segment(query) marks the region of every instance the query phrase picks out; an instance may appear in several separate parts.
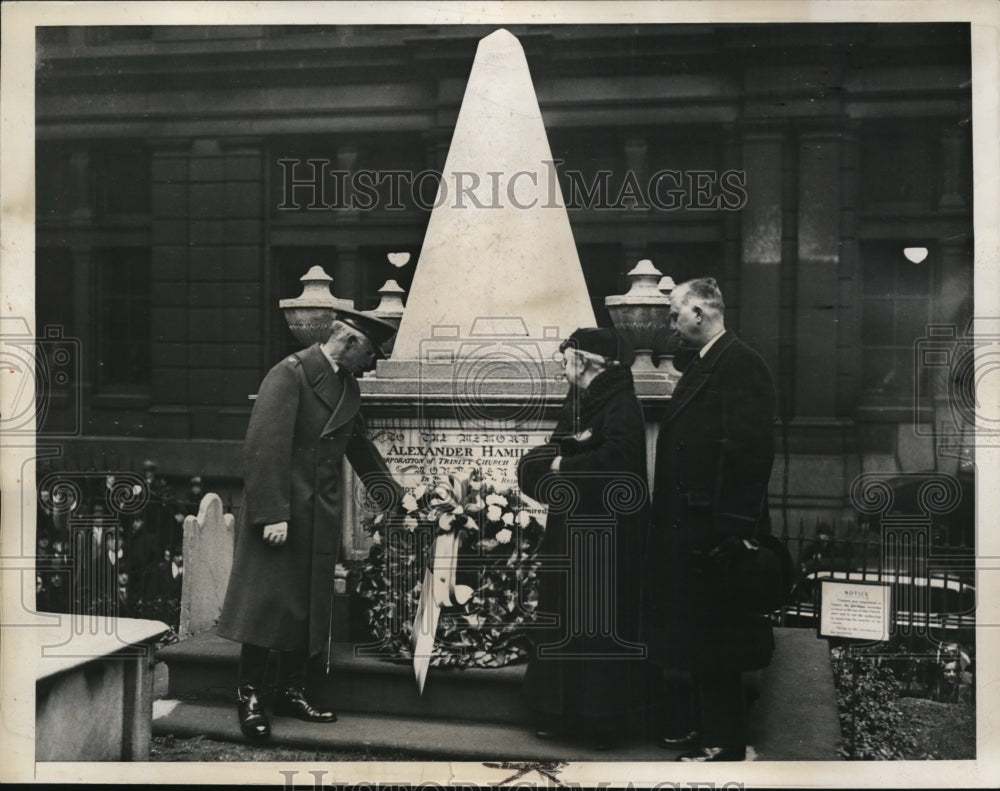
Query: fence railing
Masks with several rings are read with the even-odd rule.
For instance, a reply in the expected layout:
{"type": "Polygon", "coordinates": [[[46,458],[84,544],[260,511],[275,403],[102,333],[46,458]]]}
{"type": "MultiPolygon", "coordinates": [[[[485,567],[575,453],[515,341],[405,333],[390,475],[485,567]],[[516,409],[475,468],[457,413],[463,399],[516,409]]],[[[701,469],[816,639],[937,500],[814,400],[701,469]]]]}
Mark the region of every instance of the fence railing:
{"type": "Polygon", "coordinates": [[[965,532],[931,526],[910,527],[861,521],[833,526],[819,523],[807,530],[804,521],[800,521],[795,531],[784,530],[780,537],[785,541],[796,567],[796,578],[790,602],[773,616],[780,625],[817,627],[820,584],[825,579],[884,583],[891,588],[892,635],[934,636],[938,639],[964,640],[971,639],[975,624],[974,550],[954,537],[965,532]]]}
{"type": "MultiPolygon", "coordinates": [[[[163,621],[176,628],[178,624],[183,576],[183,526],[185,517],[197,514],[203,491],[199,476],[169,478],[159,475],[153,462],[122,464],[105,456],[98,460],[65,459],[58,465],[50,461],[39,462],[36,477],[38,484],[36,534],[36,609],[46,612],[149,618],[163,621]]],[[[231,495],[224,509],[233,512],[231,495]]]]}
{"type": "MultiPolygon", "coordinates": [[[[160,476],[154,463],[93,456],[38,463],[37,549],[37,607],[42,611],[158,618],[176,626],[183,578],[183,518],[197,514],[203,491],[202,479],[160,476]]],[[[782,534],[797,570],[791,601],[772,617],[783,626],[817,627],[819,587],[823,579],[883,582],[892,588],[894,633],[971,641],[975,621],[974,548],[965,543],[970,531],[950,525],[908,528],[860,520],[835,525],[801,520],[790,530],[786,521],[782,534]]],[[[212,484],[227,512],[236,513],[232,490],[212,484]]]]}

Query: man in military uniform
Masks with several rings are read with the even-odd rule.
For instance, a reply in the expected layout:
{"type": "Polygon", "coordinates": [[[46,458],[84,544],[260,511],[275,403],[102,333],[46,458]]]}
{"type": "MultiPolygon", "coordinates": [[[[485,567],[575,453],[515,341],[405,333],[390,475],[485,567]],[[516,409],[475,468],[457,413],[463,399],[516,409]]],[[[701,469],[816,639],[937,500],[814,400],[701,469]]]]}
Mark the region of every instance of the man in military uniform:
{"type": "Polygon", "coordinates": [[[244,445],[245,493],[237,524],[233,567],[216,633],[242,643],[237,695],[239,720],[243,733],[250,739],[267,738],[271,727],[261,706],[265,672],[271,649],[279,653],[273,713],[315,722],[333,722],[337,715],[311,705],[304,691],[309,661],[327,650],[330,634],[334,573],[341,545],[341,515],[344,496],[342,466],[345,455],[374,498],[390,509],[402,494],[375,446],[366,438],[356,374],[373,367],[385,344],[395,333],[394,327],[367,314],[339,310],[328,339],[282,360],[263,379],[251,416],[244,445]]]}

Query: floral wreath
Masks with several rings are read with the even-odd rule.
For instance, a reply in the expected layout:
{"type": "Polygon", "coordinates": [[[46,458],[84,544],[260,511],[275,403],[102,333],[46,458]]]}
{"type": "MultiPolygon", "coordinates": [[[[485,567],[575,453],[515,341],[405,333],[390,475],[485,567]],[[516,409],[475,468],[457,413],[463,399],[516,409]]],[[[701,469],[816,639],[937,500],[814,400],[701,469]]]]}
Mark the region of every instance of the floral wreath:
{"type": "Polygon", "coordinates": [[[513,487],[502,491],[484,483],[481,471],[475,467],[467,477],[451,476],[417,488],[403,496],[402,515],[367,508],[361,524],[373,542],[354,591],[368,604],[368,625],[381,650],[397,659],[412,660],[411,638],[426,568],[431,560],[430,548],[435,536],[455,532],[462,539],[456,574],[462,605],[442,609],[430,665],[438,667],[500,667],[525,657],[530,645],[526,628],[536,620],[538,554],[544,533],[545,511],[528,501],[513,487]]]}

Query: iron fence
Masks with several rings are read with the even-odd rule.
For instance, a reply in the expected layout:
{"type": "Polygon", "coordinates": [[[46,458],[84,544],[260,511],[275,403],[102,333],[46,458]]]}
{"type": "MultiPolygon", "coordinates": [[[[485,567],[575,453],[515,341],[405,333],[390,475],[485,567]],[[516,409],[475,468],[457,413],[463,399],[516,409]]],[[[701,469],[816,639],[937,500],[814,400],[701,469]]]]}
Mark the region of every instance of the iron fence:
{"type": "Polygon", "coordinates": [[[793,559],[796,575],[789,602],[773,615],[773,621],[784,626],[818,627],[820,585],[825,579],[884,583],[891,591],[891,635],[898,636],[928,637],[934,642],[964,642],[974,639],[976,597],[975,593],[974,548],[963,541],[966,531],[955,531],[948,525],[905,526],[860,520],[833,526],[817,521],[809,531],[803,519],[792,532],[786,526],[781,535],[793,559]]]}
{"type": "MultiPolygon", "coordinates": [[[[116,456],[95,458],[91,453],[89,459],[76,457],[40,461],[35,474],[38,485],[36,533],[36,610],[47,612],[149,618],[163,621],[174,628],[178,626],[183,575],[183,525],[186,517],[197,514],[204,489],[200,476],[161,476],[154,461],[124,463],[116,456]]],[[[232,493],[225,495],[224,508],[233,511],[232,493]]]]}
{"type": "MultiPolygon", "coordinates": [[[[185,517],[196,514],[205,488],[200,476],[163,476],[152,461],[141,462],[91,454],[89,458],[72,457],[38,462],[36,605],[40,611],[154,617],[176,626],[183,575],[183,524],[185,517]],[[121,496],[122,484],[140,488],[130,498],[121,496]]],[[[802,520],[791,530],[786,522],[780,536],[789,550],[796,572],[789,602],[771,616],[781,626],[817,628],[820,586],[823,579],[881,582],[891,587],[893,639],[907,638],[912,645],[929,640],[933,645],[974,643],[975,614],[974,553],[968,528],[947,523],[904,527],[861,518],[833,525],[818,520],[809,526],[802,520]]],[[[222,496],[226,512],[236,513],[233,482],[219,482],[210,487],[222,496]]]]}

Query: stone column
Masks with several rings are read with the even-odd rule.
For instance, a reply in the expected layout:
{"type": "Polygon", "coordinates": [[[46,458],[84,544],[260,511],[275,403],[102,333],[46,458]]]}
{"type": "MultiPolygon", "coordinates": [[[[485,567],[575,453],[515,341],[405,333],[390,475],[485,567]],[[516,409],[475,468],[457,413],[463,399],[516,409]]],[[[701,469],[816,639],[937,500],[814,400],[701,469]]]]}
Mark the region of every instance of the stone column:
{"type": "Polygon", "coordinates": [[[798,263],[796,275],[795,366],[795,411],[797,417],[834,417],[836,405],[836,389],[830,379],[836,375],[838,272],[840,261],[840,202],[841,134],[839,130],[804,131],[799,140],[798,263]]]}
{"type": "MultiPolygon", "coordinates": [[[[648,155],[648,144],[645,136],[633,135],[626,140],[624,146],[625,178],[633,178],[632,183],[638,187],[639,192],[644,194],[649,180],[648,155]]],[[[638,207],[630,209],[629,211],[648,211],[651,207],[646,205],[645,209],[638,207]]]]}
{"type": "Polygon", "coordinates": [[[358,273],[359,251],[357,244],[343,244],[337,246],[337,259],[333,275],[333,282],[330,288],[337,298],[354,300],[356,305],[360,306],[362,301],[359,292],[359,278],[358,273]]]}
{"type": "MultiPolygon", "coordinates": [[[[423,133],[424,153],[424,168],[438,172],[442,171],[448,151],[448,135],[440,130],[431,130],[423,133]]],[[[433,196],[429,196],[428,201],[433,200],[433,196]]]]}
{"type": "MultiPolygon", "coordinates": [[[[961,238],[941,244],[937,252],[939,256],[940,283],[934,306],[934,322],[953,326],[955,338],[964,338],[971,331],[970,322],[974,315],[972,298],[974,271],[972,254],[969,241],[961,238]]],[[[942,366],[930,369],[917,370],[916,374],[921,377],[929,395],[928,402],[934,405],[933,419],[936,430],[935,464],[938,470],[954,474],[958,472],[960,460],[971,458],[975,442],[974,427],[955,419],[953,396],[949,388],[949,380],[955,373],[952,367],[942,366]]]]}
{"type": "MultiPolygon", "coordinates": [[[[85,393],[95,386],[94,376],[97,340],[95,336],[92,306],[94,277],[92,262],[92,252],[90,247],[85,245],[75,245],[71,247],[73,283],[69,284],[73,293],[73,329],[80,342],[81,355],[80,366],[81,386],[85,393]]],[[[36,327],[40,333],[44,328],[36,327]]]]}
{"type": "Polygon", "coordinates": [[[151,292],[151,386],[150,429],[152,433],[174,436],[189,436],[189,422],[186,372],[188,363],[186,307],[189,299],[188,291],[190,244],[188,216],[190,203],[190,150],[186,140],[149,140],[152,151],[151,178],[151,292]]]}
{"type": "Polygon", "coordinates": [[[778,351],[780,335],[781,275],[783,225],[782,180],[783,150],[785,143],[785,131],[766,126],[747,126],[742,131],[742,169],[745,175],[746,203],[741,212],[740,291],[742,309],[739,330],[745,340],[764,357],[774,376],[778,376],[778,351]]]}
{"type": "Polygon", "coordinates": [[[91,159],[89,150],[84,149],[73,152],[70,157],[70,166],[72,173],[72,205],[70,217],[73,224],[87,224],[92,220],[93,214],[92,206],[93,202],[91,172],[91,159]]]}
{"type": "Polygon", "coordinates": [[[938,208],[944,210],[962,210],[966,208],[966,202],[961,193],[960,185],[961,173],[961,165],[965,151],[966,141],[965,130],[957,126],[951,126],[944,131],[941,141],[942,157],[942,178],[941,193],[938,203],[938,208]]]}
{"type": "Polygon", "coordinates": [[[860,148],[856,121],[845,125],[841,149],[841,164],[840,259],[838,267],[837,350],[836,415],[853,415],[857,400],[859,371],[858,358],[858,340],[860,336],[861,292],[860,252],[858,239],[860,206],[859,190],[860,148]]]}
{"type": "Polygon", "coordinates": [[[642,185],[646,183],[648,176],[648,144],[645,136],[633,135],[625,141],[624,151],[626,167],[636,175],[642,185]]]}
{"type": "MultiPolygon", "coordinates": [[[[741,141],[736,125],[732,123],[722,123],[721,152],[716,166],[715,189],[720,192],[718,205],[720,209],[716,219],[721,246],[719,256],[712,270],[718,281],[726,303],[726,324],[732,329],[741,328],[743,307],[741,254],[742,242],[741,215],[724,209],[726,202],[721,193],[721,173],[736,169],[741,161],[741,141]]],[[[697,205],[699,199],[693,195],[693,205],[697,205]]]]}
{"type": "Polygon", "coordinates": [[[352,191],[350,185],[352,177],[358,166],[358,146],[353,143],[343,143],[338,146],[336,157],[336,170],[347,175],[342,177],[338,188],[337,203],[340,208],[333,215],[338,219],[357,218],[359,210],[351,207],[352,191]]]}

